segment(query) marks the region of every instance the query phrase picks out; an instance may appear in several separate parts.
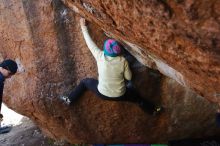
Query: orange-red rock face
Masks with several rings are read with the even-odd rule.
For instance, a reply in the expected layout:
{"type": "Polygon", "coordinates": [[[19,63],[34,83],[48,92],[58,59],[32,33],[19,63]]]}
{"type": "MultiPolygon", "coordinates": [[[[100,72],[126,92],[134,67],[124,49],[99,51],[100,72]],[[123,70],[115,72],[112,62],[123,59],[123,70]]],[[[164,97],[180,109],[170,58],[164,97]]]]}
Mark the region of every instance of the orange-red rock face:
{"type": "Polygon", "coordinates": [[[87,18],[96,23],[107,31],[109,31],[120,39],[126,40],[143,48],[139,54],[140,57],[149,54],[167,64],[180,73],[182,77],[171,76],[176,80],[188,87],[194,90],[199,94],[214,102],[219,98],[220,88],[220,16],[219,9],[220,5],[218,0],[205,1],[187,0],[174,1],[172,0],[151,0],[147,1],[143,0],[136,1],[130,0],[121,0],[117,1],[105,0],[83,0],[79,1],[75,0],[63,0],[71,9],[78,12],[87,18]]]}
{"type": "MultiPolygon", "coordinates": [[[[215,106],[188,89],[183,87],[173,80],[166,77],[156,71],[151,70],[134,61],[130,64],[134,75],[133,81],[143,97],[164,105],[165,111],[161,116],[155,117],[146,114],[136,105],[132,103],[103,101],[90,92],[85,93],[81,99],[72,107],[67,107],[58,102],[58,97],[68,94],[80,80],[86,77],[92,77],[97,78],[97,71],[96,64],[83,39],[76,14],[58,0],[50,1],[25,0],[21,1],[2,0],[0,4],[0,59],[9,58],[15,59],[19,63],[20,73],[5,82],[4,102],[14,110],[29,117],[36,122],[45,133],[53,138],[64,139],[72,143],[156,143],[165,142],[169,140],[190,137],[200,137],[220,134],[214,123],[215,106]]],[[[207,91],[218,92],[219,86],[215,86],[219,81],[219,76],[215,75],[219,70],[218,49],[205,49],[198,42],[194,42],[195,36],[208,41],[208,34],[203,35],[199,28],[195,34],[196,22],[192,21],[185,10],[190,3],[172,3],[168,1],[174,12],[181,9],[181,15],[170,15],[169,9],[160,10],[164,5],[157,1],[140,1],[136,3],[129,1],[118,2],[115,6],[114,2],[108,1],[101,3],[95,1],[91,4],[86,1],[78,2],[74,1],[75,7],[82,15],[86,15],[88,19],[98,24],[113,35],[140,47],[132,46],[129,50],[141,62],[154,68],[158,68],[178,81],[184,81],[188,86],[205,95],[207,91]],[[187,29],[191,29],[191,37],[185,37],[187,29]],[[212,71],[214,76],[205,77],[208,71],[212,71]],[[154,27],[155,31],[149,36],[150,32],[154,27]],[[204,70],[208,64],[210,70],[204,70]],[[176,30],[172,27],[176,22],[176,30]],[[153,26],[149,27],[151,23],[152,20],[153,26]],[[174,69],[168,68],[167,64],[174,69]],[[176,48],[180,45],[182,49],[176,48]],[[210,52],[216,50],[215,54],[210,52]],[[207,86],[207,90],[202,90],[207,86]],[[186,20],[185,24],[181,23],[186,20]]],[[[105,36],[98,26],[90,25],[91,33],[100,48],[105,36]]],[[[194,4],[195,9],[210,6],[194,4]]],[[[211,35],[217,30],[212,28],[211,35]]],[[[216,46],[220,45],[217,40],[216,46]]],[[[200,43],[209,44],[204,41],[200,43]]]]}

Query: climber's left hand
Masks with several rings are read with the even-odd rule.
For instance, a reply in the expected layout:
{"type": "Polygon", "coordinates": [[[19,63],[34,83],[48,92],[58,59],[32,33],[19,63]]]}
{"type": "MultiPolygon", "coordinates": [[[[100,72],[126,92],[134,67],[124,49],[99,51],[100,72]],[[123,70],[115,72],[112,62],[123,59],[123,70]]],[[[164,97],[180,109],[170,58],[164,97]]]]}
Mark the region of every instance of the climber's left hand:
{"type": "Polygon", "coordinates": [[[80,21],[80,25],[82,26],[86,26],[86,22],[85,18],[82,18],[81,16],[80,21]]]}

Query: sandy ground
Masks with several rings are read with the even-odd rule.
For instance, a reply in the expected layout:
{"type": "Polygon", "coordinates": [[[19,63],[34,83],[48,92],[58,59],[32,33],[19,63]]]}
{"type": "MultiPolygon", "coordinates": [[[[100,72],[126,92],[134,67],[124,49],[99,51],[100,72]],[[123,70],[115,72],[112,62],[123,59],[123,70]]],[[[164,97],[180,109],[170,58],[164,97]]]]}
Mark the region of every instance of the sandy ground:
{"type": "Polygon", "coordinates": [[[63,142],[58,142],[48,138],[41,133],[41,132],[35,124],[29,119],[9,109],[3,104],[2,108],[2,112],[4,116],[4,119],[1,124],[2,126],[7,125],[13,125],[13,126],[12,130],[8,133],[4,134],[0,134],[0,146],[69,146],[71,145],[63,142]]]}

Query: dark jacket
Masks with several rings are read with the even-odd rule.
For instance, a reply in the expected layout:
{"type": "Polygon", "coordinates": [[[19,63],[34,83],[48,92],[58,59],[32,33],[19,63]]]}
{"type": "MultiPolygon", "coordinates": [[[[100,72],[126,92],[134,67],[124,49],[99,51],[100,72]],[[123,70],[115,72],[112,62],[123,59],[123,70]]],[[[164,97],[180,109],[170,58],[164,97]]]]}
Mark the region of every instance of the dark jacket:
{"type": "Polygon", "coordinates": [[[4,82],[5,79],[3,75],[2,74],[1,72],[0,74],[0,112],[1,112],[2,98],[3,94],[4,82]]]}
{"type": "Polygon", "coordinates": [[[216,113],[216,122],[218,127],[220,127],[220,113],[216,113]]]}

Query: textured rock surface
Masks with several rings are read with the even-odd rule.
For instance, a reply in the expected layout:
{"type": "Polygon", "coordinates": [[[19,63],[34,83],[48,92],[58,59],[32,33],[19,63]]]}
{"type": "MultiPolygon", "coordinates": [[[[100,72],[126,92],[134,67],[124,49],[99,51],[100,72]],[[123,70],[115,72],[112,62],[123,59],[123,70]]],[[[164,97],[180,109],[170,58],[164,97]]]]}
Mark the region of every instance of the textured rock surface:
{"type": "MultiPolygon", "coordinates": [[[[131,66],[134,73],[134,82],[142,96],[150,99],[165,106],[166,112],[158,117],[153,117],[146,114],[136,105],[131,103],[104,101],[94,96],[92,93],[88,92],[72,107],[66,107],[58,102],[58,97],[66,94],[82,79],[86,77],[97,77],[97,71],[95,61],[87,48],[80,31],[78,20],[79,19],[73,11],[67,8],[58,0],[51,1],[25,0],[2,0],[0,3],[0,58],[14,58],[20,65],[20,73],[6,82],[4,97],[4,102],[13,109],[29,117],[38,124],[43,131],[48,135],[54,138],[66,140],[73,143],[142,143],[165,142],[172,139],[177,139],[191,137],[200,137],[220,134],[214,123],[215,106],[211,103],[187,89],[183,87],[173,80],[165,77],[156,71],[147,68],[133,60],[131,66]]],[[[156,7],[159,2],[153,1],[149,1],[149,5],[143,5],[144,1],[141,1],[135,4],[141,7],[132,13],[129,11],[124,12],[124,7],[120,7],[122,11],[114,16],[118,18],[113,21],[104,12],[108,13],[113,12],[112,7],[107,8],[97,15],[87,14],[89,19],[101,25],[115,35],[128,41],[139,45],[144,48],[148,48],[157,57],[161,58],[181,73],[189,84],[198,91],[202,91],[207,84],[211,86],[207,90],[217,91],[220,87],[212,85],[219,83],[219,77],[215,74],[207,78],[205,85],[204,83],[207,72],[205,71],[199,72],[204,66],[213,64],[209,69],[217,73],[219,66],[218,62],[212,64],[218,57],[218,52],[216,48],[216,56],[207,50],[203,50],[194,43],[190,43],[189,48],[183,47],[193,40],[181,36],[177,37],[177,33],[186,33],[179,28],[182,21],[176,19],[176,23],[178,29],[171,29],[172,25],[167,28],[163,22],[169,22],[170,16],[166,15],[162,18],[163,14],[170,14],[162,12],[154,10],[157,17],[150,17],[153,22],[158,39],[156,44],[155,37],[149,38],[148,33],[152,27],[144,31],[137,25],[148,26],[146,23],[135,23],[141,20],[138,11],[143,11],[143,18],[147,17],[147,12],[156,7]],[[179,53],[175,50],[175,39],[179,40],[183,50],[179,53]],[[173,39],[166,40],[170,34],[173,34],[173,39]],[[189,68],[199,73],[189,72],[189,68]],[[203,59],[201,55],[210,58],[203,59]],[[181,61],[182,55],[180,54],[186,54],[181,61]],[[133,19],[136,13],[137,19],[133,19]],[[132,19],[133,25],[129,24],[132,19]],[[171,47],[162,47],[162,45],[169,46],[171,47]],[[122,18],[122,14],[127,17],[122,18]],[[101,19],[105,17],[105,22],[101,19]],[[190,61],[187,66],[186,61],[190,61]],[[122,33],[128,33],[123,36],[122,33]],[[195,61],[195,64],[189,64],[195,61]],[[120,26],[123,28],[115,28],[120,26]],[[199,76],[201,80],[197,80],[199,76]]],[[[92,25],[91,28],[93,36],[100,47],[103,41],[105,36],[97,26],[92,25]]],[[[101,6],[107,6],[109,1],[105,3],[98,3],[98,1],[93,1],[92,7],[88,7],[93,11],[95,7],[98,11],[101,6]]],[[[127,8],[135,5],[129,1],[124,1],[123,5],[127,8]]],[[[87,12],[84,9],[80,10],[81,5],[77,1],[76,5],[83,14],[87,12]]],[[[147,57],[146,50],[142,49],[140,54],[147,57]]],[[[130,51],[137,57],[139,56],[132,47],[130,51]]],[[[182,3],[177,5],[181,8],[186,8],[182,3]]],[[[139,58],[140,61],[147,62],[144,58],[139,58]]],[[[193,27],[196,24],[189,25],[190,21],[186,24],[193,27]]],[[[154,66],[154,63],[149,61],[148,63],[154,66]]]]}
{"type": "Polygon", "coordinates": [[[136,53],[138,57],[150,55],[154,58],[167,64],[178,72],[176,76],[175,72],[170,74],[170,70],[163,70],[175,80],[192,89],[201,95],[212,101],[218,100],[220,91],[220,27],[220,15],[219,11],[220,5],[219,0],[202,1],[192,0],[179,0],[175,1],[171,0],[141,0],[137,1],[131,0],[121,0],[117,1],[107,0],[63,0],[70,8],[84,16],[121,39],[126,40],[139,46],[144,49],[139,50],[139,54],[136,53]]]}

